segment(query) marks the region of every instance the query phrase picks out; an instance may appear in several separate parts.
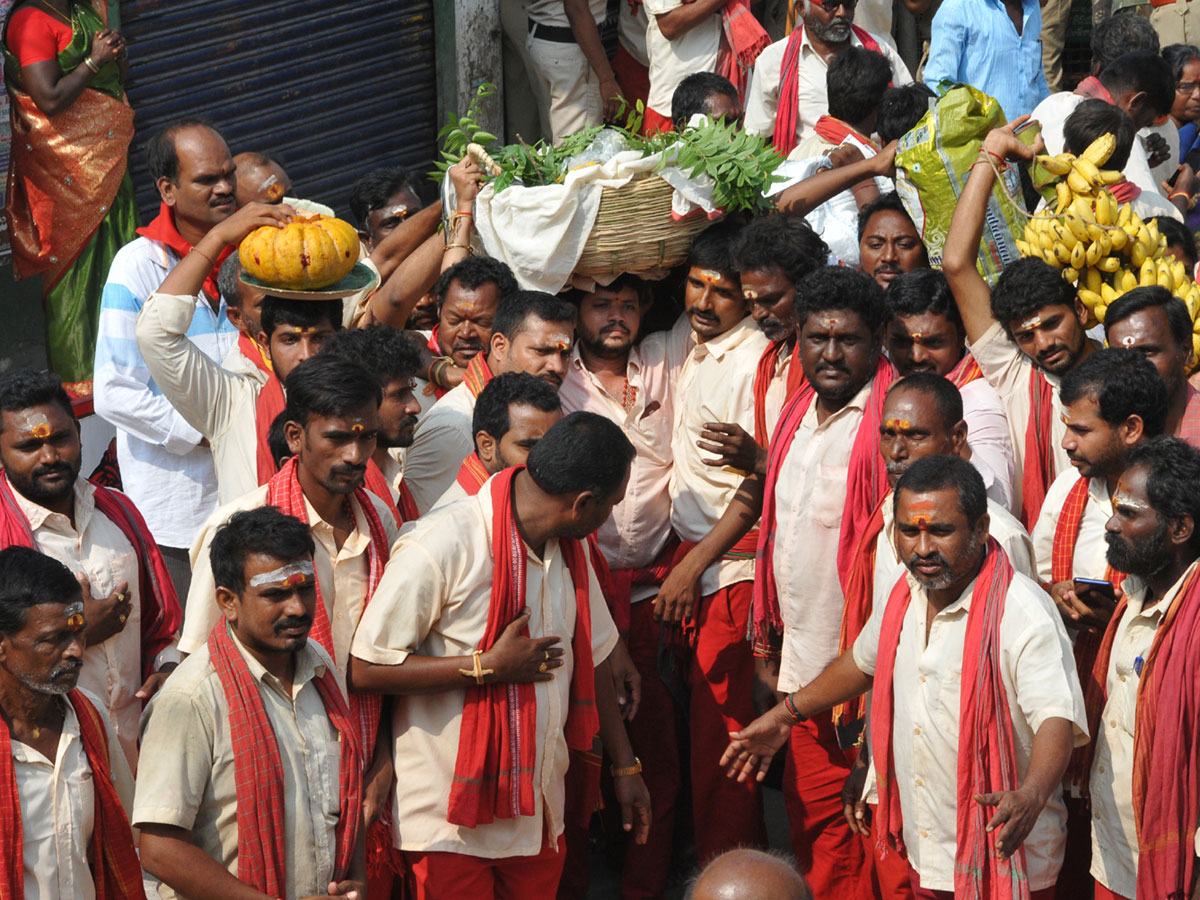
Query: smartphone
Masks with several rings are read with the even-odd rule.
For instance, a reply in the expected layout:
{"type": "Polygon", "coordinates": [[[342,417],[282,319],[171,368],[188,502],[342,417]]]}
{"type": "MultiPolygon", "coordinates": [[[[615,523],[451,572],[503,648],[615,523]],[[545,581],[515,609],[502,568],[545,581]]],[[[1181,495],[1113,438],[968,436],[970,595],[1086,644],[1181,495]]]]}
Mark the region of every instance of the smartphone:
{"type": "Polygon", "coordinates": [[[1167,184],[1173,188],[1182,171],[1182,167],[1179,167],[1171,176],[1167,181],[1167,184]]]}
{"type": "Polygon", "coordinates": [[[1082,578],[1074,578],[1073,583],[1076,594],[1081,595],[1090,592],[1095,593],[1114,603],[1116,599],[1114,585],[1106,580],[1082,578]]]}

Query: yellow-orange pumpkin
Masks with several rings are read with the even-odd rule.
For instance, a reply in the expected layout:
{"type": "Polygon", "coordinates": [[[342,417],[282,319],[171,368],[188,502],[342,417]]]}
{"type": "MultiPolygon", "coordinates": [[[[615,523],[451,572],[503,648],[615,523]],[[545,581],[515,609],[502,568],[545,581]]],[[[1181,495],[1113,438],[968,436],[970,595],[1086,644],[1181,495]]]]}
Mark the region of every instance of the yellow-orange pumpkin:
{"type": "Polygon", "coordinates": [[[245,270],[261,282],[284,289],[299,290],[316,290],[333,284],[348,274],[357,262],[359,253],[359,239],[355,230],[348,222],[335,218],[318,215],[296,218],[283,227],[263,226],[250,233],[242,242],[239,249],[240,260],[245,270]]]}

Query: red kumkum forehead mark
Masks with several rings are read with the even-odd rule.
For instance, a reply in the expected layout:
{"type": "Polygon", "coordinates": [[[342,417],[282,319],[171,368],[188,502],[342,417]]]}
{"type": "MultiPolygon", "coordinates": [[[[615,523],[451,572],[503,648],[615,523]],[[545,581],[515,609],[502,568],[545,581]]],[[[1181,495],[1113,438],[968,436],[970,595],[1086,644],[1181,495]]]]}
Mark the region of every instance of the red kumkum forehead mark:
{"type": "Polygon", "coordinates": [[[362,434],[365,430],[365,426],[361,423],[354,423],[350,429],[353,434],[362,434]]]}
{"type": "Polygon", "coordinates": [[[1040,316],[1034,316],[1020,324],[1018,330],[1025,331],[1034,329],[1040,326],[1043,320],[1040,316]]]}
{"type": "Polygon", "coordinates": [[[308,576],[305,573],[297,572],[284,579],[282,583],[284,587],[291,587],[305,584],[308,580],[308,576]]]}
{"type": "Polygon", "coordinates": [[[919,500],[912,502],[909,506],[909,524],[921,530],[926,530],[932,521],[932,512],[936,507],[936,503],[932,500],[919,500]]]}
{"type": "Polygon", "coordinates": [[[753,301],[757,299],[759,295],[757,291],[752,289],[747,288],[743,290],[743,294],[745,299],[753,301]]]}
{"type": "Polygon", "coordinates": [[[716,270],[706,269],[702,269],[699,274],[699,280],[711,285],[724,280],[723,274],[716,270]]]}
{"type": "Polygon", "coordinates": [[[884,422],[885,427],[892,430],[909,430],[912,426],[911,421],[906,419],[890,418],[884,422]]]}

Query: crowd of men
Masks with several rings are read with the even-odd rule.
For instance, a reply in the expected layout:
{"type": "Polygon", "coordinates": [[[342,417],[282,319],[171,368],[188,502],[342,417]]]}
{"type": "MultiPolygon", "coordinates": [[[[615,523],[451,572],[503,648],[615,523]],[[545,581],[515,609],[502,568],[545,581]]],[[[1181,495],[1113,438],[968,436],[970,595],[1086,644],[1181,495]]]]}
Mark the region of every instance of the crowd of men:
{"type": "MultiPolygon", "coordinates": [[[[829,64],[807,44],[838,45],[837,8],[813,1],[775,66],[826,69],[819,98],[758,73],[748,87],[780,145],[831,163],[780,193],[772,214],[728,217],[696,236],[685,264],[659,283],[628,276],[555,295],[523,289],[505,264],[471,252],[478,167],[452,166],[456,210],[422,205],[408,172],[380,168],[357,183],[349,202],[378,288],[300,301],[245,283],[235,248],[255,228],[281,226],[312,201],[277,202],[288,175],[267,155],[232,153],[213,124],[182,120],[150,138],[147,157],[163,202],[158,217],[116,255],[104,291],[95,368],[95,410],[117,430],[112,458],[87,477],[78,419],[57,376],[22,369],[0,375],[0,890],[2,898],[364,898],[573,900],[588,895],[590,847],[598,834],[619,862],[622,900],[663,898],[694,865],[711,864],[689,889],[696,898],[1178,898],[1196,890],[1200,811],[1200,410],[1188,307],[1160,286],[1129,290],[1094,328],[1072,286],[1040,258],[1016,261],[990,286],[975,267],[997,167],[1029,164],[1036,150],[1015,133],[1024,117],[989,132],[963,189],[936,269],[906,206],[889,187],[897,138],[917,123],[934,95],[857,27],[829,64]],[[763,783],[782,786],[793,858],[768,855],[763,783]]],[[[1196,270],[1196,243],[1155,181],[1141,129],[1169,110],[1170,75],[1146,19],[1127,13],[1097,29],[1098,72],[1081,94],[1055,95],[1067,149],[1115,133],[1115,167],[1146,180],[1125,195],[1162,220],[1174,256],[1196,270]]],[[[694,112],[739,118],[739,89],[711,73],[689,74],[657,112],[682,127],[694,112]]],[[[680,14],[713,15],[706,0],[661,13],[647,0],[653,41],[683,41],[680,14]]]]}

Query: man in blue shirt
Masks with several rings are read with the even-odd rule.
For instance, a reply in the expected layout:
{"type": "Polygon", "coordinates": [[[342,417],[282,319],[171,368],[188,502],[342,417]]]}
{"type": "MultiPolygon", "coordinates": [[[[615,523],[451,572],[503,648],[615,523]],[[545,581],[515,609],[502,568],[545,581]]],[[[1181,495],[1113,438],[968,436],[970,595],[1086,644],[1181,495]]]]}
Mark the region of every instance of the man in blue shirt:
{"type": "Polygon", "coordinates": [[[1009,120],[1028,113],[1050,93],[1043,68],[1040,38],[1042,24],[1039,0],[945,0],[933,19],[930,52],[924,73],[925,83],[935,86],[943,80],[971,85],[996,99],[1009,120]]]}

